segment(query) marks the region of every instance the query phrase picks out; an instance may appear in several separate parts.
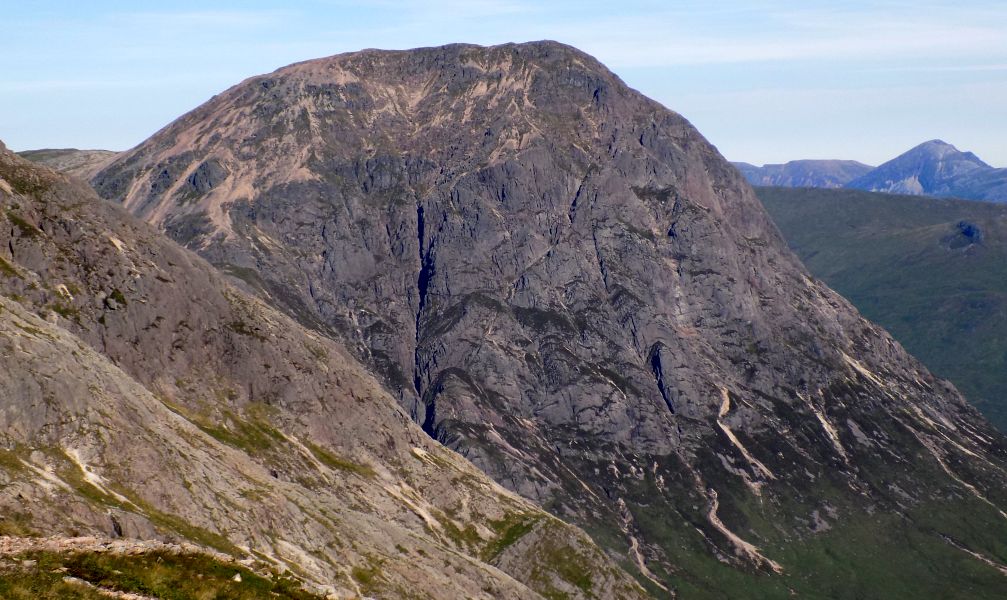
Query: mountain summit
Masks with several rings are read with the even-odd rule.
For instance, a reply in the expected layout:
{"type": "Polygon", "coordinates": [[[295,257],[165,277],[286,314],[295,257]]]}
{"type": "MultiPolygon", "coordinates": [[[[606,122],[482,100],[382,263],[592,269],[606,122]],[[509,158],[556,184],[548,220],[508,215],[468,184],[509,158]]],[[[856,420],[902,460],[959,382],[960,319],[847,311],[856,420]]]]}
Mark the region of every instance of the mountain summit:
{"type": "Polygon", "coordinates": [[[339,339],[370,369],[428,435],[453,448],[503,485],[581,525],[659,597],[784,597],[792,593],[910,597],[922,590],[950,595],[966,586],[979,597],[994,597],[1003,583],[1007,452],[1002,438],[947,384],[933,377],[882,330],[862,319],[846,301],[806,274],[741,176],[684,118],[634,91],[592,57],[560,43],[542,42],[486,47],[459,45],[403,51],[370,50],[301,63],[244,81],[182,117],[106,167],[92,179],[97,191],[157,226],[317,334],[339,339]]]}
{"type": "Polygon", "coordinates": [[[945,195],[953,189],[954,182],[963,176],[992,168],[970,152],[963,152],[951,145],[940,140],[931,140],[915,147],[903,154],[881,165],[872,171],[848,183],[846,187],[871,191],[912,194],[945,195]]]}

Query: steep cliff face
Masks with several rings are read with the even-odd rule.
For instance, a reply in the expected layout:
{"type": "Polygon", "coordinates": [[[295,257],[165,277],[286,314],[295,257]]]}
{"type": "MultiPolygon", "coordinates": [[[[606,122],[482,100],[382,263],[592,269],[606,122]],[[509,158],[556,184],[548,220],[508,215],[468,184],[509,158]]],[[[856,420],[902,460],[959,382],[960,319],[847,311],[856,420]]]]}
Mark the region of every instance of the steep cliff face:
{"type": "Polygon", "coordinates": [[[564,594],[574,597],[643,597],[643,591],[579,531],[495,484],[465,460],[430,440],[380,384],[336,342],[305,329],[264,303],[229,286],[212,266],[95,196],[93,190],[0,150],[0,411],[0,527],[3,533],[117,536],[188,540],[240,557],[254,559],[343,597],[535,597],[564,594]]]}
{"type": "Polygon", "coordinates": [[[456,449],[500,483],[578,523],[635,568],[654,593],[759,595],[811,590],[829,596],[844,570],[862,571],[861,589],[869,595],[885,592],[882,571],[899,595],[922,585],[954,586],[971,577],[979,590],[994,590],[1003,575],[985,563],[1005,560],[1004,548],[976,530],[1003,531],[1005,442],[946,383],[936,380],[883,331],[861,319],[847,302],[811,278],[788,250],[743,178],[685,119],[632,90],[591,57],[563,45],[548,42],[487,48],[459,45],[403,52],[366,51],[302,63],[241,83],[183,117],[113,163],[92,180],[99,192],[157,226],[311,328],[345,341],[429,434],[456,449]],[[929,559],[973,566],[937,576],[919,567],[929,559]],[[879,547],[880,560],[858,553],[864,544],[879,547]],[[901,536],[919,541],[912,551],[892,542],[901,536]],[[975,507],[967,513],[950,509],[949,498],[975,507]]]}

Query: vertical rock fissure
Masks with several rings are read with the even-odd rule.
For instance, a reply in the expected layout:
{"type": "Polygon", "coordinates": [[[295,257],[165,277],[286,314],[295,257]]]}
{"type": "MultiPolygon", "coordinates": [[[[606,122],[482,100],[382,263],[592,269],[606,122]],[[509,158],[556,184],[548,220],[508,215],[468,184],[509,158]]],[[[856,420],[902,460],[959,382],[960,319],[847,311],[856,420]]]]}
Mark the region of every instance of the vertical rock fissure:
{"type": "Polygon", "coordinates": [[[673,415],[675,411],[674,403],[670,395],[669,391],[665,385],[663,375],[663,366],[661,356],[661,344],[655,344],[652,348],[650,354],[650,366],[655,378],[658,389],[668,408],[673,415]]]}
{"type": "Polygon", "coordinates": [[[417,294],[418,300],[415,321],[414,363],[414,376],[413,381],[418,403],[426,405],[421,428],[431,437],[435,437],[435,406],[432,399],[428,405],[424,399],[420,351],[421,331],[421,317],[426,304],[429,283],[433,273],[433,267],[430,247],[425,247],[425,220],[423,207],[417,202],[417,226],[418,248],[420,267],[417,277],[417,294]]]}

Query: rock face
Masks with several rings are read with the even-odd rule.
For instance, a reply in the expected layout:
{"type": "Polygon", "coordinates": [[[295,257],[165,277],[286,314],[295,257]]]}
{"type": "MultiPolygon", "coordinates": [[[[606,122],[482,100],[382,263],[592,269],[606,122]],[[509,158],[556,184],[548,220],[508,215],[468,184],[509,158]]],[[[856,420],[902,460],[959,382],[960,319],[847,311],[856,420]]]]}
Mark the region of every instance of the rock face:
{"type": "Polygon", "coordinates": [[[732,163],[745,177],[750,184],[757,186],[839,188],[871,171],[874,167],[853,160],[796,160],[781,164],[767,164],[760,167],[746,163],[732,163]]]}
{"type": "Polygon", "coordinates": [[[1007,560],[994,532],[1007,533],[1004,440],[947,384],[934,378],[883,331],[862,319],[846,301],[809,277],[782,240],[743,177],[683,118],[632,90],[593,58],[561,44],[545,42],[487,48],[459,45],[402,52],[366,51],[302,63],[240,83],[184,116],[108,166],[92,180],[98,192],[152,223],[315,331],[344,341],[428,434],[460,452],[505,486],[582,525],[659,596],[675,590],[684,597],[785,596],[794,591],[839,596],[852,584],[862,595],[900,597],[922,589],[952,591],[966,583],[992,598],[1004,575],[986,563],[1007,560]],[[969,568],[928,569],[935,562],[969,568]]]}
{"type": "Polygon", "coordinates": [[[421,595],[440,598],[643,597],[643,590],[601,552],[586,535],[495,484],[465,460],[429,439],[387,391],[336,342],[305,329],[264,303],[229,286],[212,266],[98,197],[87,186],[4,152],[0,152],[0,421],[0,532],[10,534],[90,534],[188,541],[284,570],[338,597],[421,595]]]}

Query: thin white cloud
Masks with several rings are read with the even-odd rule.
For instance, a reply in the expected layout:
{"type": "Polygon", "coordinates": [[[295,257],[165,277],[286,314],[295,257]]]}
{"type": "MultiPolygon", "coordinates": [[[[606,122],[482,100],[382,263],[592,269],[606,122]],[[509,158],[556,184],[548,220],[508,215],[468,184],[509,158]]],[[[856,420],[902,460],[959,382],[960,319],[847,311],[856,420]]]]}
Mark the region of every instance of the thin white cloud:
{"type": "Polygon", "coordinates": [[[679,22],[667,15],[631,16],[597,22],[587,21],[573,22],[559,29],[560,38],[590,50],[615,67],[648,67],[803,60],[830,61],[878,61],[911,59],[971,57],[983,58],[1007,56],[1007,11],[997,20],[970,19],[963,15],[947,18],[942,14],[898,20],[892,15],[862,14],[858,16],[820,12],[812,19],[806,10],[801,18],[785,27],[768,28],[759,24],[748,30],[722,32],[715,29],[695,27],[690,22],[679,22]]]}
{"type": "Polygon", "coordinates": [[[156,89],[171,85],[179,85],[196,83],[207,79],[206,75],[196,74],[177,74],[171,76],[152,78],[92,79],[53,79],[0,81],[0,93],[27,93],[50,92],[88,91],[140,89],[156,89]]]}
{"type": "Polygon", "coordinates": [[[108,17],[110,21],[117,22],[122,21],[140,26],[149,26],[161,29],[179,27],[190,28],[194,27],[207,28],[241,28],[275,26],[278,21],[294,16],[299,13],[289,10],[245,10],[233,11],[211,10],[201,10],[199,11],[153,11],[114,13],[108,17]]]}

